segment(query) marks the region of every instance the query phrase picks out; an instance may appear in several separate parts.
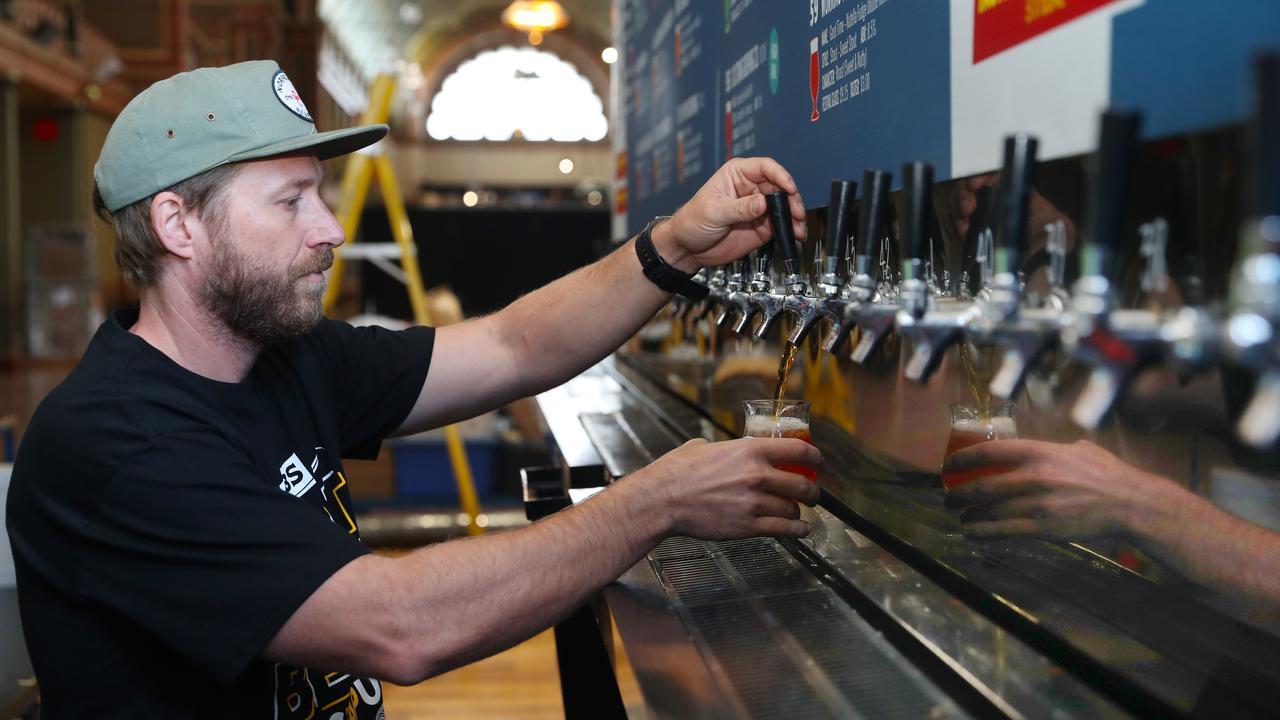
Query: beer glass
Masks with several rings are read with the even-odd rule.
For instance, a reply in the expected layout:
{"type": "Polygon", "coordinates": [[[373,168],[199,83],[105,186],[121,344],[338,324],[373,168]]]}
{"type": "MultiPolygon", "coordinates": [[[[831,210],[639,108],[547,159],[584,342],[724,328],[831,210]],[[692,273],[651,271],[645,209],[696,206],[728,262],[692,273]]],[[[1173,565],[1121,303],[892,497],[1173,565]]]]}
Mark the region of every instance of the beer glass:
{"type": "MultiPolygon", "coordinates": [[[[764,399],[743,401],[745,414],[744,437],[774,437],[797,438],[812,444],[809,423],[809,415],[810,405],[809,401],[764,399]]],[[[812,480],[816,480],[816,471],[805,466],[783,464],[776,466],[778,469],[802,475],[812,480]]]]}
{"type": "Polygon", "coordinates": [[[960,473],[946,472],[946,459],[958,450],[991,440],[1015,439],[1017,435],[1012,403],[991,402],[988,413],[983,413],[979,408],[960,404],[951,404],[950,409],[950,435],[943,462],[942,481],[944,488],[950,489],[978,478],[1003,472],[1006,468],[996,467],[983,467],[960,473]]]}

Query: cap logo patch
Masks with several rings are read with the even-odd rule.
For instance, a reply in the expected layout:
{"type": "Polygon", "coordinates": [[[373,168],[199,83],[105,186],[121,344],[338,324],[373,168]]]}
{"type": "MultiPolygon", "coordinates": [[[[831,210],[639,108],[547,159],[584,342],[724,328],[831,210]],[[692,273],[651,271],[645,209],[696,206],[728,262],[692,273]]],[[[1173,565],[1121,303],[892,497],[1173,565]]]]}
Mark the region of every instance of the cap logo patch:
{"type": "Polygon", "coordinates": [[[308,110],[293,84],[283,70],[277,70],[272,78],[272,86],[278,100],[292,113],[310,123],[314,122],[308,110]]]}

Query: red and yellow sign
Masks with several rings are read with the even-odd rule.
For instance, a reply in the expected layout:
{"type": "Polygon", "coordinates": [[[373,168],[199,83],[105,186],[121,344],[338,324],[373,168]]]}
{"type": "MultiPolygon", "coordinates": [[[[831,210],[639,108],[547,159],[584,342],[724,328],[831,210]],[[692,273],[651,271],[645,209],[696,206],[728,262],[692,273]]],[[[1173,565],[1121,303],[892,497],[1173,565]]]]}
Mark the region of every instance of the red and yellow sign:
{"type": "Polygon", "coordinates": [[[974,0],[974,27],[973,60],[975,64],[1099,8],[1117,0],[974,0]]]}

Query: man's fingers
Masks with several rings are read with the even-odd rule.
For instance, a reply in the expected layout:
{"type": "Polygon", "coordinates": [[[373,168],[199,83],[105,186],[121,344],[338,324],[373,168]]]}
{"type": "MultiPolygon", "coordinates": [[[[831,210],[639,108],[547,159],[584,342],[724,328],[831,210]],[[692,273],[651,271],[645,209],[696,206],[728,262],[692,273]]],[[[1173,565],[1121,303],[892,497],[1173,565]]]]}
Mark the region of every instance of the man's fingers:
{"type": "Polygon", "coordinates": [[[817,448],[802,440],[793,438],[757,438],[765,442],[754,443],[752,447],[758,447],[763,453],[765,458],[770,464],[777,465],[787,464],[802,465],[815,469],[821,468],[822,462],[822,454],[817,448]]]}
{"type": "Polygon", "coordinates": [[[957,451],[948,458],[944,468],[949,472],[961,473],[985,467],[998,466],[1020,466],[1034,459],[1043,452],[1042,443],[1036,441],[1011,439],[985,442],[957,451]]]}
{"type": "Polygon", "coordinates": [[[767,208],[764,196],[759,194],[751,194],[718,207],[714,213],[713,222],[723,227],[730,227],[744,223],[748,223],[762,217],[765,213],[767,208]]]}
{"type": "Polygon", "coordinates": [[[746,179],[758,184],[763,182],[770,183],[777,188],[794,195],[798,192],[794,179],[778,162],[768,157],[752,157],[750,158],[740,158],[737,169],[746,179]]]}
{"type": "Polygon", "coordinates": [[[961,513],[960,519],[962,523],[969,524],[1018,519],[1041,519],[1045,517],[1046,508],[1043,495],[1025,495],[1015,497],[1008,500],[988,503],[972,507],[961,513]]]}
{"type": "Polygon", "coordinates": [[[1004,500],[1011,497],[1043,491],[1044,485],[1035,478],[1018,473],[980,478],[952,488],[945,493],[946,504],[950,507],[958,507],[1004,500]]]}
{"type": "Polygon", "coordinates": [[[758,517],[778,517],[792,519],[798,519],[800,515],[799,507],[795,502],[776,495],[760,492],[754,502],[754,514],[758,517]]]}
{"type": "Polygon", "coordinates": [[[788,519],[777,517],[760,517],[755,522],[753,528],[757,535],[777,537],[803,537],[809,534],[810,530],[809,523],[803,520],[795,519],[788,519]]]}
{"type": "Polygon", "coordinates": [[[761,489],[768,493],[785,498],[784,502],[799,501],[811,506],[818,501],[820,493],[816,483],[797,473],[780,470],[776,471],[765,476],[761,489]]]}

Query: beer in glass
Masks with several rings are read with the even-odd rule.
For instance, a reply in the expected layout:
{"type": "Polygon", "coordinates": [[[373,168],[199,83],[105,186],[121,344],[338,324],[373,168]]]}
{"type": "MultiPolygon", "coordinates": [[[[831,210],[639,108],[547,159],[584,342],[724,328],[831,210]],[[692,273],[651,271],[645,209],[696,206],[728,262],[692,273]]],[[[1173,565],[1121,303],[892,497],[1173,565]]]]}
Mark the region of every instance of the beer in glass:
{"type": "Polygon", "coordinates": [[[946,462],[955,451],[984,442],[1003,439],[1015,439],[1017,435],[1012,403],[991,402],[988,413],[983,413],[980,408],[958,404],[950,405],[951,420],[950,435],[943,462],[942,481],[944,488],[950,489],[978,478],[1001,473],[1007,468],[999,467],[984,467],[958,473],[946,471],[946,462]]]}
{"type": "MultiPolygon", "coordinates": [[[[810,405],[809,401],[768,399],[744,401],[745,414],[744,437],[774,437],[797,438],[812,444],[809,426],[809,413],[810,405]]],[[[806,466],[784,464],[776,466],[778,469],[802,475],[812,480],[816,480],[816,471],[806,466]]]]}

